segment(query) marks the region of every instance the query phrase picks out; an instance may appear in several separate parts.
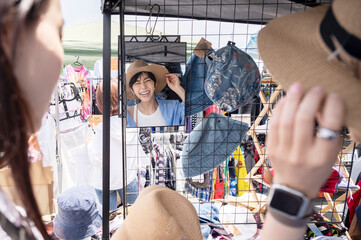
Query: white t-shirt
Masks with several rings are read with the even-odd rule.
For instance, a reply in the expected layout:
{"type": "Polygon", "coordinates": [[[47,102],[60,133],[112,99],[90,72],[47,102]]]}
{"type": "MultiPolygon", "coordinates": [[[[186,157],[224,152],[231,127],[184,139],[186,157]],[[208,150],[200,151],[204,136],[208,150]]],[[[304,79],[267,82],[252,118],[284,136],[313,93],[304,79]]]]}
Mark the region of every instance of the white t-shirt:
{"type": "MultiPolygon", "coordinates": [[[[103,77],[103,59],[100,59],[96,61],[94,65],[94,76],[100,79],[104,78],[103,77]]],[[[118,71],[116,66],[116,68],[113,66],[114,58],[112,58],[111,61],[111,78],[118,78],[118,71]]],[[[117,58],[116,59],[117,61],[117,58]]]]}
{"type": "MultiPolygon", "coordinates": [[[[110,190],[115,190],[123,188],[123,180],[122,147],[122,119],[117,116],[112,116],[110,119],[110,190]]],[[[149,164],[149,157],[144,152],[138,138],[138,128],[126,128],[126,146],[127,164],[126,168],[127,176],[127,185],[137,177],[137,170],[149,164]]],[[[98,189],[102,190],[102,146],[103,124],[101,123],[94,128],[95,132],[93,141],[88,144],[88,152],[91,165],[91,180],[90,185],[98,189]]]]}
{"type": "Polygon", "coordinates": [[[134,120],[138,127],[153,127],[166,126],[166,123],[163,117],[160,109],[159,106],[158,106],[156,111],[153,114],[149,115],[145,115],[138,109],[138,105],[135,105],[134,108],[134,120]]]}

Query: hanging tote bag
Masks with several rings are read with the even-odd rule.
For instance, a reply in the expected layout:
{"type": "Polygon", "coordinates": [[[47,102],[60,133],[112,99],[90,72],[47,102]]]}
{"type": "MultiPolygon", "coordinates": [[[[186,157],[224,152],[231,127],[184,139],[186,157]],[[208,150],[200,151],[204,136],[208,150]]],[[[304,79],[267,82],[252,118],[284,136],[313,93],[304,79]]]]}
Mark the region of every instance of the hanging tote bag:
{"type": "Polygon", "coordinates": [[[215,183],[214,188],[215,190],[214,195],[214,199],[223,199],[224,197],[224,184],[222,178],[222,170],[220,166],[218,167],[217,167],[215,183]]]}
{"type": "Polygon", "coordinates": [[[249,186],[248,182],[245,181],[245,176],[246,178],[247,174],[246,166],[243,154],[243,152],[241,149],[241,147],[238,147],[233,154],[234,159],[237,161],[237,165],[236,165],[235,169],[237,180],[237,184],[238,196],[242,196],[243,193],[248,192],[249,192],[249,186]]]}

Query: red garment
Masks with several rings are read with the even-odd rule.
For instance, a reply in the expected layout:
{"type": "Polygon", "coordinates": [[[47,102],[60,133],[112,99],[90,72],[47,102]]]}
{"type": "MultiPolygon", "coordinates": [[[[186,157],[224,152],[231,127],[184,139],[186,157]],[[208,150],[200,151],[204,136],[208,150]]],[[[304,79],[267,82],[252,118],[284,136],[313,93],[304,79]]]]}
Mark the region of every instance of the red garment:
{"type": "MultiPolygon", "coordinates": [[[[255,145],[253,146],[254,150],[254,155],[255,163],[257,163],[260,159],[260,157],[257,150],[257,149],[255,145]]],[[[263,166],[262,166],[257,170],[257,174],[258,174],[262,175],[263,173],[263,166]]],[[[262,144],[261,147],[262,149],[262,144]]]]}
{"type": "Polygon", "coordinates": [[[209,114],[214,112],[215,113],[222,113],[222,111],[219,107],[215,105],[212,105],[205,110],[205,116],[208,116],[209,114]]]}
{"type": "MultiPolygon", "coordinates": [[[[264,171],[262,174],[262,177],[263,181],[267,183],[268,184],[272,184],[272,181],[271,183],[267,181],[264,175],[264,171]]],[[[274,176],[274,169],[272,168],[270,168],[269,171],[272,176],[274,176]]]]}
{"type": "MultiPolygon", "coordinates": [[[[355,214],[355,210],[359,203],[361,199],[361,193],[360,188],[358,191],[353,194],[352,193],[352,198],[351,200],[351,196],[347,198],[347,205],[349,209],[349,220],[351,226],[352,220],[355,214]]],[[[359,181],[357,185],[361,188],[361,181],[359,181]]]]}
{"type": "MultiPolygon", "coordinates": [[[[332,173],[326,182],[323,186],[320,191],[322,192],[333,193],[336,191],[336,185],[340,177],[340,176],[337,170],[333,169],[332,173]]],[[[271,173],[273,177],[274,173],[274,168],[270,169],[270,173],[271,173]]],[[[262,177],[265,182],[268,183],[264,177],[263,173],[262,176],[262,177]]]]}
{"type": "MultiPolygon", "coordinates": [[[[256,163],[260,160],[260,156],[259,155],[256,147],[255,146],[254,144],[254,158],[256,163]]],[[[262,149],[262,146],[261,147],[262,149]]]]}
{"type": "Polygon", "coordinates": [[[214,186],[215,191],[214,194],[214,199],[223,199],[224,197],[224,184],[222,178],[223,172],[222,174],[222,169],[219,167],[217,167],[216,172],[217,170],[217,175],[214,186]]]}
{"type": "Polygon", "coordinates": [[[333,169],[331,175],[323,186],[320,191],[323,192],[331,193],[335,193],[336,191],[336,186],[338,181],[340,177],[340,176],[337,170],[333,169]]]}

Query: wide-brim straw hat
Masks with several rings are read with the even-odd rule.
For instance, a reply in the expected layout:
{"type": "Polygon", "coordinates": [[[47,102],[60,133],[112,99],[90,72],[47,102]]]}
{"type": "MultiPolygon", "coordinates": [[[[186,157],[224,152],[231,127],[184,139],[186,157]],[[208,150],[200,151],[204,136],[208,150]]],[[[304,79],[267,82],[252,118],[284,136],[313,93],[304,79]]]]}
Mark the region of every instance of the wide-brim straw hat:
{"type": "Polygon", "coordinates": [[[156,79],[156,83],[155,94],[159,93],[162,89],[163,90],[167,83],[166,80],[166,74],[169,73],[167,69],[163,66],[156,64],[149,64],[147,63],[143,60],[135,60],[128,68],[126,74],[126,83],[127,95],[127,99],[133,100],[138,98],[132,93],[132,92],[129,86],[129,83],[132,77],[136,74],[144,71],[153,73],[156,79]]]}
{"type": "Polygon", "coordinates": [[[293,82],[301,82],[306,90],[308,90],[315,86],[321,86],[329,93],[334,92],[339,94],[344,100],[346,107],[346,125],[361,130],[361,80],[352,67],[344,61],[340,56],[329,59],[335,50],[331,36],[334,36],[344,46],[341,50],[344,56],[350,54],[357,59],[359,68],[361,68],[361,0],[334,0],[332,5],[325,5],[313,8],[304,12],[287,15],[276,19],[267,24],[260,32],[258,36],[258,47],[260,55],[264,62],[266,67],[272,75],[276,81],[280,83],[284,89],[288,89],[293,82]]]}
{"type": "Polygon", "coordinates": [[[157,239],[168,240],[182,239],[193,240],[202,240],[202,237],[199,220],[195,209],[191,202],[177,192],[163,186],[149,186],[141,192],[136,201],[130,209],[128,215],[121,226],[112,237],[112,240],[159,240],[157,239]]]}

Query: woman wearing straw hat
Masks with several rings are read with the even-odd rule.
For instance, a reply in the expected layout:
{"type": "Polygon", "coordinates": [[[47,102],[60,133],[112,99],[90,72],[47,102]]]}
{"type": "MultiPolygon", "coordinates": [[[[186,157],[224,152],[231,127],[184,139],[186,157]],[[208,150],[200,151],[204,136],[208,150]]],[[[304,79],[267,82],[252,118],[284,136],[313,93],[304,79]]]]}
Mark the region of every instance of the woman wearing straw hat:
{"type": "Polygon", "coordinates": [[[270,132],[267,138],[267,153],[275,171],[274,179],[269,196],[268,211],[261,239],[274,240],[283,240],[302,239],[306,229],[306,225],[313,210],[314,200],[323,184],[329,176],[338,154],[342,147],[340,135],[341,128],[345,124],[351,131],[351,135],[357,143],[361,141],[361,94],[361,0],[334,0],[331,5],[324,5],[302,12],[281,17],[272,21],[260,31],[258,38],[258,46],[261,58],[272,75],[288,92],[287,96],[278,103],[271,120],[270,132]],[[314,128],[317,121],[318,127],[314,128]]]}
{"type": "Polygon", "coordinates": [[[161,65],[153,64],[149,65],[144,60],[137,60],[130,65],[127,71],[126,78],[127,98],[132,100],[136,99],[140,101],[134,106],[128,107],[127,122],[127,127],[164,126],[175,126],[184,125],[184,109],[185,91],[181,85],[178,77],[173,74],[169,74],[167,69],[161,65]],[[175,100],[164,100],[154,96],[158,93],[167,85],[181,98],[182,102],[175,100]]]}

